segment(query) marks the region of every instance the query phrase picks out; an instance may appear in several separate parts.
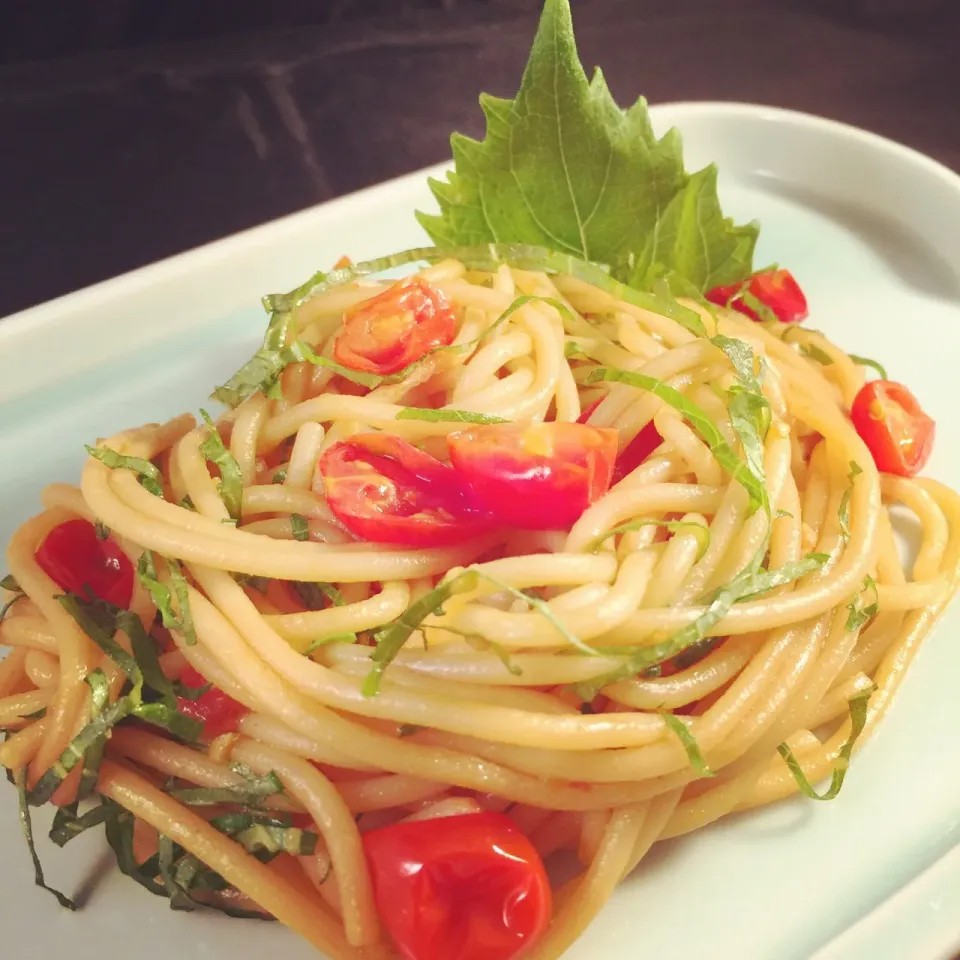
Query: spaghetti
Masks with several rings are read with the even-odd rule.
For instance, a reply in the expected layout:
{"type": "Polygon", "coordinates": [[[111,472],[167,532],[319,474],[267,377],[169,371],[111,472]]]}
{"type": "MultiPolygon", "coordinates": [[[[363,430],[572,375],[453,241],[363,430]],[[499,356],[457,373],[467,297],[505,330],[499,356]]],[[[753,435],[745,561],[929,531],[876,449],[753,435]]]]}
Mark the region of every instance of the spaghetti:
{"type": "Polygon", "coordinates": [[[58,843],[104,822],[122,869],[177,904],[276,917],[334,960],[404,957],[560,957],[654,844],[833,777],[828,796],[837,793],[852,750],[877,727],[921,642],[956,587],[960,547],[960,499],[935,481],[883,473],[846,413],[865,387],[863,367],[816,332],[691,300],[638,300],[624,287],[496,247],[435,261],[402,283],[364,279],[361,264],[280,305],[263,351],[220,395],[237,403],[213,425],[185,416],[123,432],[92,447],[78,488],[56,483],[43,492],[44,511],[18,529],[8,548],[10,604],[0,634],[12,651],[0,665],[0,722],[9,732],[0,761],[19,776],[23,801],[56,803],[58,843]],[[532,867],[510,890],[534,912],[479,945],[442,946],[442,935],[488,922],[454,915],[429,935],[391,914],[389,896],[399,896],[389,862],[406,834],[431,816],[435,847],[446,816],[505,831],[532,867]],[[905,569],[898,556],[890,508],[909,509],[922,531],[916,559],[905,569]],[[503,465],[523,461],[579,468],[560,485],[527,486],[503,465]],[[554,893],[539,888],[539,862],[567,850],[583,869],[554,893]],[[388,373],[379,361],[415,324],[417,342],[388,373]],[[549,518],[573,506],[573,520],[552,526],[549,518]],[[351,336],[352,366],[337,359],[351,336]],[[579,447],[583,430],[601,453],[579,447]],[[497,501],[501,480],[515,494],[497,501]]]}

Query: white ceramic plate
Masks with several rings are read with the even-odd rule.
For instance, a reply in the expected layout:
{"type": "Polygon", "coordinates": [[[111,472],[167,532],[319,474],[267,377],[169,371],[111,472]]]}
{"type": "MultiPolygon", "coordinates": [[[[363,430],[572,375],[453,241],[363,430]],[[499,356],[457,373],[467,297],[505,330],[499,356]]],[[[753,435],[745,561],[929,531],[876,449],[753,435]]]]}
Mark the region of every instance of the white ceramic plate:
{"type": "MultiPolygon", "coordinates": [[[[570,960],[741,958],[749,960],[946,958],[960,941],[960,852],[948,853],[960,838],[960,767],[951,756],[960,722],[958,607],[953,607],[925,646],[886,722],[858,757],[838,800],[824,805],[795,800],[719,824],[685,839],[659,846],[569,955],[570,960]]],[[[288,289],[344,252],[361,259],[421,244],[423,238],[411,211],[432,206],[423,173],[418,173],[186,254],[0,321],[0,543],[38,507],[38,489],[46,482],[77,477],[85,443],[120,428],[194,409],[253,350],[265,322],[257,301],[264,292],[288,289]]],[[[800,278],[812,305],[812,323],[853,352],[881,358],[895,377],[911,385],[938,422],[938,443],[928,472],[960,487],[960,419],[954,415],[960,336],[960,178],[922,155],[853,128],[798,114],[743,105],[683,104],[654,108],[656,127],[679,126],[685,137],[687,167],[718,162],[725,211],[739,220],[758,218],[763,225],[757,263],[783,262],[800,278]]],[[[84,913],[68,914],[32,885],[28,857],[19,835],[13,790],[0,790],[0,935],[5,956],[69,955],[74,960],[101,960],[104,952],[132,951],[142,960],[180,957],[235,960],[281,953],[288,960],[315,958],[309,946],[278,926],[173,913],[138,887],[108,870],[100,841],[85,836],[61,853],[41,846],[51,882],[76,891],[94,867],[102,873],[84,913]]]]}

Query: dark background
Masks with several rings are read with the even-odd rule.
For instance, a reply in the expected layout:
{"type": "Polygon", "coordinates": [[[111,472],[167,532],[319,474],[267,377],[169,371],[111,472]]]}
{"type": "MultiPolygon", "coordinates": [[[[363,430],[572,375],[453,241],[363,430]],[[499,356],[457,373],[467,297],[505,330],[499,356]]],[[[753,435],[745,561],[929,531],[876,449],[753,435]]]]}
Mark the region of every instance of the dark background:
{"type": "MultiPolygon", "coordinates": [[[[482,134],[478,92],[512,95],[516,91],[541,0],[63,0],[0,0],[0,286],[0,316],[246,227],[446,158],[451,130],[482,134]]],[[[652,102],[689,99],[747,100],[796,108],[849,121],[908,143],[960,170],[960,4],[950,0],[572,0],[584,63],[602,63],[614,93],[624,104],[642,91],[652,102]]]]}

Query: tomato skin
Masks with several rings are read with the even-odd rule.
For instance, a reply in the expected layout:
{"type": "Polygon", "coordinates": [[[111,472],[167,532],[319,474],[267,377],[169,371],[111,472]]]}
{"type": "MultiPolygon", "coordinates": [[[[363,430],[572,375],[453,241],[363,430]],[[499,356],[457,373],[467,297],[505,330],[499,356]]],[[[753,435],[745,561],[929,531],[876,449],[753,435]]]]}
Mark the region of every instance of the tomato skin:
{"type": "Polygon", "coordinates": [[[483,812],[397,824],[368,832],[363,839],[372,876],[377,909],[404,960],[513,960],[542,933],[551,918],[551,891],[542,861],[530,842],[509,818],[499,813],[483,812]]]}
{"type": "Polygon", "coordinates": [[[500,523],[522,529],[569,529],[589,506],[605,493],[610,486],[617,450],[617,430],[565,422],[481,425],[451,434],[448,438],[452,465],[470,484],[478,499],[500,523]]]}
{"type": "MultiPolygon", "coordinates": [[[[182,697],[177,698],[177,711],[203,723],[203,735],[205,739],[212,740],[223,734],[236,732],[240,721],[250,711],[217,687],[212,687],[195,700],[182,697]]],[[[207,686],[207,682],[201,673],[188,664],[180,674],[180,681],[183,686],[198,689],[207,686]]]]}
{"type": "Polygon", "coordinates": [[[640,465],[662,444],[663,440],[652,420],[636,435],[624,449],[617,459],[611,483],[616,484],[640,465]]]}
{"type": "Polygon", "coordinates": [[[387,434],[358,434],[331,446],[320,456],[319,467],[328,504],[333,512],[349,531],[359,538],[373,542],[426,547],[450,545],[490,528],[492,523],[460,476],[450,467],[398,437],[387,434]]]}
{"type": "Polygon", "coordinates": [[[334,343],[334,357],[338,363],[355,370],[382,375],[393,374],[419,360],[434,348],[451,344],[456,333],[456,315],[441,292],[419,278],[408,278],[392,286],[345,316],[343,328],[334,343]]]}
{"type": "MultiPolygon", "coordinates": [[[[808,305],[802,290],[793,275],[786,268],[759,272],[751,277],[745,289],[772,312],[779,321],[785,323],[800,322],[808,316],[808,305]]],[[[721,306],[728,306],[756,321],[763,320],[756,311],[745,303],[742,295],[743,283],[715,287],[704,295],[707,300],[721,306]]]]}
{"type": "Polygon", "coordinates": [[[892,381],[874,380],[865,384],[854,399],[851,410],[851,419],[856,430],[871,452],[879,471],[909,477],[920,471],[926,463],[932,451],[935,437],[935,423],[922,409],[917,399],[906,386],[892,381]]]}
{"type": "Polygon", "coordinates": [[[84,597],[90,591],[98,598],[122,608],[128,608],[132,596],[134,577],[133,564],[112,539],[97,540],[95,525],[83,519],[74,519],[61,524],[50,531],[37,549],[36,560],[41,569],[64,591],[84,597]]]}

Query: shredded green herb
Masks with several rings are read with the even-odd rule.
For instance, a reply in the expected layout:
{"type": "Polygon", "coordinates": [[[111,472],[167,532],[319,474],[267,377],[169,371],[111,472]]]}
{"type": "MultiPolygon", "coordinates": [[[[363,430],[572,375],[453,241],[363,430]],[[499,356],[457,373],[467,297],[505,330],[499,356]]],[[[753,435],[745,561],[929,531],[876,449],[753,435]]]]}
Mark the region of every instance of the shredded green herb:
{"type": "Polygon", "coordinates": [[[85,448],[88,454],[101,462],[110,469],[127,469],[137,474],[142,486],[151,493],[159,497],[163,497],[162,483],[163,479],[160,470],[151,462],[141,458],[125,456],[109,448],[86,445],[85,448]]]}
{"type": "Polygon", "coordinates": [[[507,419],[497,416],[462,410],[405,407],[397,413],[396,420],[418,420],[432,422],[443,422],[477,424],[498,424],[509,423],[507,419]]]}
{"type": "Polygon", "coordinates": [[[637,648],[617,669],[592,680],[573,685],[575,691],[584,701],[592,701],[605,686],[631,678],[655,665],[674,658],[689,648],[705,639],[709,630],[729,613],[735,603],[754,597],[807,575],[822,566],[829,557],[825,554],[812,554],[805,558],[772,571],[755,570],[753,562],[726,585],[702,600],[707,609],[693,621],[665,641],[637,648]]]}
{"type": "Polygon", "coordinates": [[[15,775],[15,782],[18,794],[18,806],[19,816],[25,840],[33,863],[35,875],[35,882],[37,886],[53,895],[61,906],[72,911],[77,909],[76,903],[61,892],[46,884],[41,863],[36,850],[28,801],[26,785],[26,769],[20,769],[15,775]]]}
{"type": "Polygon", "coordinates": [[[599,367],[586,378],[588,383],[607,381],[621,382],[651,392],[683,415],[708,446],[719,464],[738,482],[745,488],[753,505],[759,507],[768,503],[766,488],[762,475],[758,477],[749,464],[740,459],[709,416],[696,404],[679,391],[658,379],[644,374],[613,368],[599,367]]]}
{"type": "Polygon", "coordinates": [[[699,545],[697,556],[698,561],[708,549],[710,542],[710,528],[694,521],[671,521],[659,519],[635,519],[614,527],[592,541],[584,548],[586,552],[595,552],[611,537],[635,531],[648,526],[655,526],[663,528],[674,534],[686,531],[694,533],[699,545]]]}
{"type": "Polygon", "coordinates": [[[284,785],[273,771],[263,776],[257,776],[237,765],[233,769],[244,778],[244,783],[236,786],[215,788],[199,787],[190,787],[168,791],[173,798],[188,806],[208,806],[224,804],[237,804],[248,807],[260,807],[266,798],[281,793],[284,785]]]}
{"type": "Polygon", "coordinates": [[[8,612],[12,608],[15,603],[24,598],[26,594],[19,585],[13,576],[9,574],[0,579],[0,587],[8,593],[13,595],[7,601],[0,606],[0,623],[2,623],[8,612]]]}
{"type": "Polygon", "coordinates": [[[368,697],[376,695],[385,669],[396,656],[412,633],[418,628],[426,617],[442,608],[442,604],[453,596],[473,590],[479,581],[479,574],[472,570],[468,570],[439,585],[413,602],[401,615],[375,633],[376,646],[371,656],[373,667],[365,679],[362,688],[363,694],[368,697]]]}
{"type": "Polygon", "coordinates": [[[872,592],[873,600],[868,604],[862,603],[859,595],[852,600],[847,606],[848,616],[845,626],[847,632],[854,632],[879,613],[879,597],[876,582],[872,577],[868,576],[864,579],[863,592],[872,592]]]}
{"type": "Polygon", "coordinates": [[[183,635],[187,644],[192,645],[196,643],[196,636],[189,604],[189,598],[186,580],[178,562],[167,558],[163,558],[167,565],[170,578],[174,588],[172,596],[170,589],[158,579],[152,551],[144,551],[138,560],[137,571],[139,581],[150,594],[166,628],[176,630],[183,635]],[[174,612],[172,600],[176,596],[180,614],[174,612]]]}
{"type": "Polygon", "coordinates": [[[668,712],[662,712],[661,715],[667,728],[677,737],[685,751],[692,767],[699,777],[711,777],[716,775],[705,759],[695,738],[687,725],[679,718],[668,712]]]}
{"type": "Polygon", "coordinates": [[[310,538],[310,531],[307,519],[301,515],[293,512],[290,516],[290,520],[293,538],[298,541],[308,541],[310,538]]]}
{"type": "Polygon", "coordinates": [[[97,519],[94,524],[96,540],[105,541],[110,538],[110,531],[108,527],[97,519]]]}
{"type": "Polygon", "coordinates": [[[798,760],[785,742],[778,745],[778,751],[790,770],[803,794],[810,799],[820,801],[828,801],[833,799],[839,794],[847,772],[854,747],[866,724],[869,700],[877,686],[871,687],[849,699],[851,730],[849,737],[842,746],[832,774],[829,788],[822,794],[818,794],[807,778],[798,760]]]}
{"type": "Polygon", "coordinates": [[[213,420],[206,411],[200,410],[201,415],[209,429],[207,437],[200,446],[200,453],[209,461],[215,464],[220,470],[219,492],[230,518],[235,521],[240,518],[243,485],[242,474],[236,460],[225,446],[213,420]]]}
{"type": "Polygon", "coordinates": [[[889,376],[884,366],[877,361],[869,358],[852,354],[849,355],[850,360],[859,365],[870,368],[876,371],[880,378],[884,380],[888,380],[889,376]]]}
{"type": "Polygon", "coordinates": [[[850,537],[849,514],[849,506],[855,480],[863,471],[856,462],[851,460],[849,463],[850,470],[848,476],[849,485],[842,495],[838,511],[838,515],[840,532],[840,536],[843,543],[847,543],[850,537]]]}

